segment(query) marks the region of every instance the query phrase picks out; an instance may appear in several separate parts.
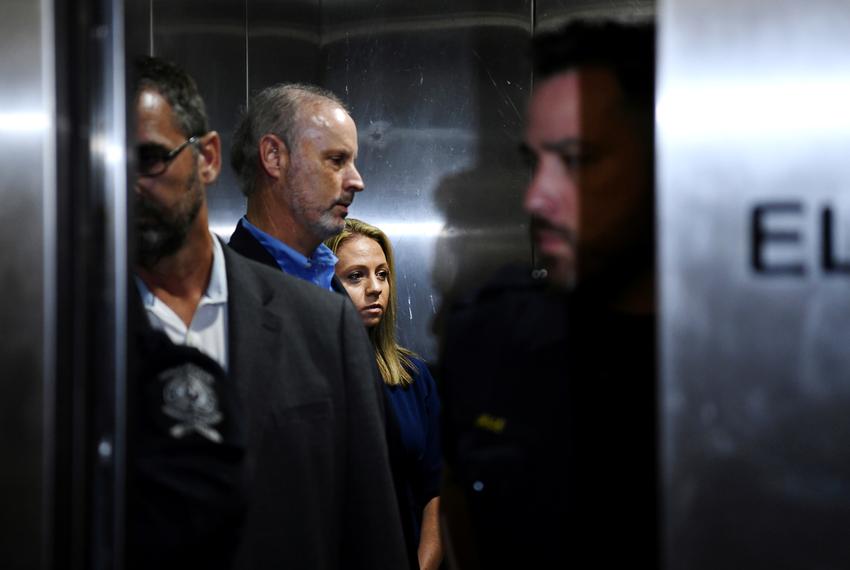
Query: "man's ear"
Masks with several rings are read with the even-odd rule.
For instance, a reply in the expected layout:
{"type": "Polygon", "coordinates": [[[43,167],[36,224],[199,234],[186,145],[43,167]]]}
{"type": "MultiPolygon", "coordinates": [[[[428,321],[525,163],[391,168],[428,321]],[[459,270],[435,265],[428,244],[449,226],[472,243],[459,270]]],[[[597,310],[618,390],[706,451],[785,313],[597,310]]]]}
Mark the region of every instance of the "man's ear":
{"type": "Polygon", "coordinates": [[[284,174],[288,167],[289,159],[289,152],[285,143],[278,136],[268,133],[261,137],[258,145],[260,163],[263,170],[268,176],[274,179],[280,179],[284,174]]]}
{"type": "Polygon", "coordinates": [[[210,131],[201,137],[198,144],[199,154],[199,175],[202,182],[206,185],[212,184],[217,178],[221,169],[221,140],[219,134],[215,131],[210,131]]]}

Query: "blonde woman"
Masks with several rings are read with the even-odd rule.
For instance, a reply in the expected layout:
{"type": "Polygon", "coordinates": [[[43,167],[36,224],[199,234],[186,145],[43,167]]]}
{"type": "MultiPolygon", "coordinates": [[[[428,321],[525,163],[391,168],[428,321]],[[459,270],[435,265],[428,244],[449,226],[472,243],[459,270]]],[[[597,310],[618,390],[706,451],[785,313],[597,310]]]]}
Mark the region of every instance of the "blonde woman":
{"type": "Polygon", "coordinates": [[[398,437],[390,435],[390,451],[408,547],[422,569],[433,570],[439,567],[442,557],[438,526],[439,494],[441,464],[438,429],[439,402],[434,382],[424,362],[411,352],[396,343],[396,301],[394,263],[391,244],[387,236],[379,229],[359,220],[347,219],[343,231],[326,243],[339,259],[335,271],[367,328],[381,375],[392,421],[387,422],[397,427],[398,437]]]}

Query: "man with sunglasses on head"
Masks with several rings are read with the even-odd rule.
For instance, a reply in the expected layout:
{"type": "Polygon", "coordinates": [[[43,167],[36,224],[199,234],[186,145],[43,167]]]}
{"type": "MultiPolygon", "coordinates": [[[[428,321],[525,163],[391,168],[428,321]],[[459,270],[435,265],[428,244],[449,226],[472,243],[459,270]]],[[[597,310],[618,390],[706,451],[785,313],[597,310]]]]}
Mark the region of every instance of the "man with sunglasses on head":
{"type": "Polygon", "coordinates": [[[136,350],[130,369],[127,565],[132,568],[168,567],[330,569],[395,569],[407,567],[384,439],[378,385],[372,374],[369,343],[355,310],[345,299],[242,257],[225,246],[208,230],[205,188],[216,180],[220,169],[220,137],[207,126],[203,102],[192,79],[175,65],[153,58],[141,58],[136,65],[135,119],[138,149],[134,220],[136,233],[135,281],[140,296],[131,296],[130,311],[136,350]]]}

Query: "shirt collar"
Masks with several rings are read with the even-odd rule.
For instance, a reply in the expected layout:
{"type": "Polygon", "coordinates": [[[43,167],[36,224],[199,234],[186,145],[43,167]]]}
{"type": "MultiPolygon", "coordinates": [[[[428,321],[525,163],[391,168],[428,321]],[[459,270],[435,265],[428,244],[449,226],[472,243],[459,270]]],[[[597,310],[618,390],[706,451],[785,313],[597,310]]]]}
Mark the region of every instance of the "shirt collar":
{"type": "MultiPolygon", "coordinates": [[[[227,303],[228,297],[226,267],[223,250],[221,243],[216,235],[211,233],[213,259],[210,280],[199,304],[208,304],[227,303]]],[[[135,281],[138,289],[141,295],[143,303],[146,308],[150,308],[154,306],[156,300],[155,296],[140,277],[136,274],[135,281]]]]}
{"type": "Polygon", "coordinates": [[[228,295],[226,267],[222,245],[219,239],[216,235],[211,233],[211,237],[213,242],[213,262],[210,280],[204,295],[209,303],[226,303],[228,299],[228,295]]]}
{"type": "Polygon", "coordinates": [[[328,247],[323,244],[319,245],[309,258],[305,256],[293,248],[250,223],[244,215],[239,222],[269,251],[281,267],[286,270],[284,265],[295,264],[298,268],[308,269],[316,265],[333,267],[337,263],[338,259],[328,247]]]}
{"type": "Polygon", "coordinates": [[[264,232],[250,223],[244,216],[240,222],[247,231],[268,251],[282,271],[290,275],[313,283],[325,289],[333,291],[332,281],[334,274],[334,267],[338,260],[331,250],[323,244],[319,245],[309,258],[272,236],[264,232]]]}

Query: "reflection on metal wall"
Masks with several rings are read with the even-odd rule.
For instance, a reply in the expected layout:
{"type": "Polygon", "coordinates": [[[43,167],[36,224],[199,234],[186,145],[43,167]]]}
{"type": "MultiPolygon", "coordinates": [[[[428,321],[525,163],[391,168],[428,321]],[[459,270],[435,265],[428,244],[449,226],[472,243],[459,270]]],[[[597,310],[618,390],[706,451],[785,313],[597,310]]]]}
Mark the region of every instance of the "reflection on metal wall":
{"type": "Polygon", "coordinates": [[[54,290],[53,252],[50,248],[54,220],[55,180],[53,172],[54,111],[52,95],[52,2],[4,2],[0,28],[0,78],[0,179],[0,240],[5,246],[0,261],[3,288],[0,315],[6,333],[0,347],[0,367],[3,371],[0,383],[0,456],[4,457],[2,483],[0,487],[0,557],[4,566],[12,568],[44,568],[49,560],[49,464],[44,461],[49,457],[50,405],[47,398],[52,388],[47,377],[53,345],[53,322],[45,319],[54,290]]]}
{"type": "Polygon", "coordinates": [[[662,297],[662,324],[667,542],[669,569],[762,568],[844,568],[850,558],[850,545],[843,533],[850,523],[850,414],[850,388],[846,342],[850,335],[850,310],[847,293],[850,286],[850,122],[846,104],[850,99],[850,12],[846,2],[777,0],[769,5],[753,0],[719,3],[708,0],[668,1],[661,11],[661,44],[658,113],[662,297]]]}

